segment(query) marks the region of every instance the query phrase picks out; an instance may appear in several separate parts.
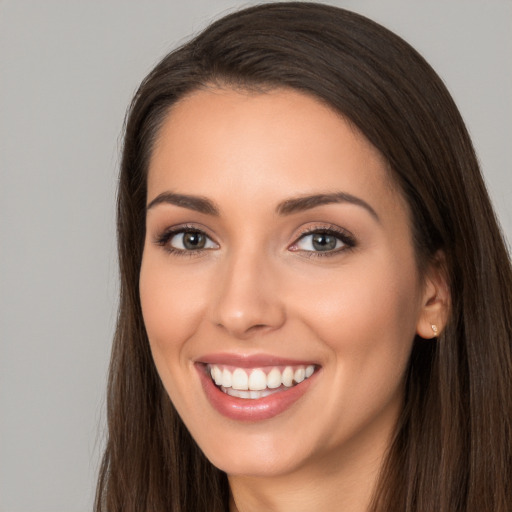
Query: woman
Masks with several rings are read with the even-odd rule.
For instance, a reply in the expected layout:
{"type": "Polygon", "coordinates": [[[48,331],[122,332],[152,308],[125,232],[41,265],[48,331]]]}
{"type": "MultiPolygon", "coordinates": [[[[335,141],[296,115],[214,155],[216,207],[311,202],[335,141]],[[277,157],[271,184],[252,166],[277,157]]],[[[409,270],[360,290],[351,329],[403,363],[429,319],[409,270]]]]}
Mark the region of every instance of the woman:
{"type": "Polygon", "coordinates": [[[189,43],[168,55],[140,85],[127,119],[119,192],[118,223],[122,300],[109,381],[109,435],[97,493],[97,510],[154,511],[344,510],[349,511],[505,511],[511,508],[512,468],[511,387],[512,277],[510,262],[481,177],[471,142],[451,96],[426,62],[400,38],[357,14],[318,4],[288,2],[252,7],[221,19],[189,43]]]}

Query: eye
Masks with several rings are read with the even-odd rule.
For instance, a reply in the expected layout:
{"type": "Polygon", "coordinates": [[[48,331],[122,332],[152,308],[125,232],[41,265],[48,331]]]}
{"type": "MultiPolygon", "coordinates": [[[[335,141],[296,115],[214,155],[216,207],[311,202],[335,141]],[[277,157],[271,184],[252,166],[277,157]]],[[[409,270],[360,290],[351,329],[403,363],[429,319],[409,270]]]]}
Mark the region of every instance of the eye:
{"type": "Polygon", "coordinates": [[[340,251],[354,247],[355,243],[353,237],[346,232],[330,229],[318,229],[303,234],[299,238],[289,249],[293,251],[303,251],[313,253],[336,253],[340,251]]]}
{"type": "Polygon", "coordinates": [[[216,244],[203,233],[199,231],[187,231],[174,234],[169,240],[169,245],[176,249],[189,251],[202,249],[215,248],[216,244]]]}
{"type": "Polygon", "coordinates": [[[303,235],[296,244],[296,245],[299,250],[314,251],[331,251],[339,248],[344,245],[342,241],[334,235],[326,233],[311,233],[313,234],[303,235]]]}
{"type": "Polygon", "coordinates": [[[180,252],[194,252],[198,251],[218,248],[218,245],[202,231],[195,229],[185,228],[187,229],[176,229],[168,231],[163,234],[156,240],[157,244],[165,247],[168,251],[177,253],[180,252]]]}

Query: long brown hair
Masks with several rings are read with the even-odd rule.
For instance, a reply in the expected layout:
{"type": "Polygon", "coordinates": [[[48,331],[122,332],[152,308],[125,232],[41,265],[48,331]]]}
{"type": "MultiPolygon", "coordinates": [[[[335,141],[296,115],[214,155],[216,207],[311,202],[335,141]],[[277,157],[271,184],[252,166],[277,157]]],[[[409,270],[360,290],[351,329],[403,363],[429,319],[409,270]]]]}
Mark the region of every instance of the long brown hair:
{"type": "Polygon", "coordinates": [[[164,390],[153,363],[141,313],[138,284],[145,230],[146,178],[148,162],[160,125],[174,103],[190,92],[210,85],[257,90],[288,87],[314,96],[349,119],[387,159],[391,172],[411,211],[413,238],[420,270],[442,251],[451,290],[451,317],[441,337],[433,342],[416,338],[408,371],[404,408],[383,468],[371,507],[374,511],[505,512],[512,508],[512,273],[510,261],[478,167],[476,156],[461,116],[442,82],[422,57],[399,37],[362,16],[331,6],[298,2],[282,2],[251,7],[218,20],[190,42],[166,56],[143,81],[128,111],[118,193],[118,242],[121,283],[120,310],[112,354],[108,392],[108,438],[97,490],[96,511],[151,512],[220,512],[228,509],[227,476],[211,465],[189,435],[164,390]]]}

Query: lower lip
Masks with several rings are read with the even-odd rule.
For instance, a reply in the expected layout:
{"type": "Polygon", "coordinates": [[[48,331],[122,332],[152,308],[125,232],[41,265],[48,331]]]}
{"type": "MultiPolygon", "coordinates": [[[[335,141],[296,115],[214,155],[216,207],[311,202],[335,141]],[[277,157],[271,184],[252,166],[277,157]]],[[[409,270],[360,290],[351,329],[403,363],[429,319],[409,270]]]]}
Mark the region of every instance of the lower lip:
{"type": "Polygon", "coordinates": [[[204,364],[196,365],[205,394],[214,408],[222,415],[235,420],[253,422],[269,419],[281,414],[289,408],[306,393],[311,384],[311,380],[315,378],[317,372],[300,383],[290,388],[259,399],[244,399],[231,396],[223,392],[215,385],[210,376],[206,373],[204,364]]]}

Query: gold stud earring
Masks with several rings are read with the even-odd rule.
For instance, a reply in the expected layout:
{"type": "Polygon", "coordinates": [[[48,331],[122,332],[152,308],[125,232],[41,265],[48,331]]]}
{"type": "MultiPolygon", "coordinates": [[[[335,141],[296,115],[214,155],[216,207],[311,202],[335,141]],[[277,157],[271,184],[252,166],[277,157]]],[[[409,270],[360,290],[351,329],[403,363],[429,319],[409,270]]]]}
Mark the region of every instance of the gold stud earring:
{"type": "Polygon", "coordinates": [[[431,327],[434,334],[434,337],[437,337],[438,335],[438,327],[434,324],[432,324],[431,327]]]}

